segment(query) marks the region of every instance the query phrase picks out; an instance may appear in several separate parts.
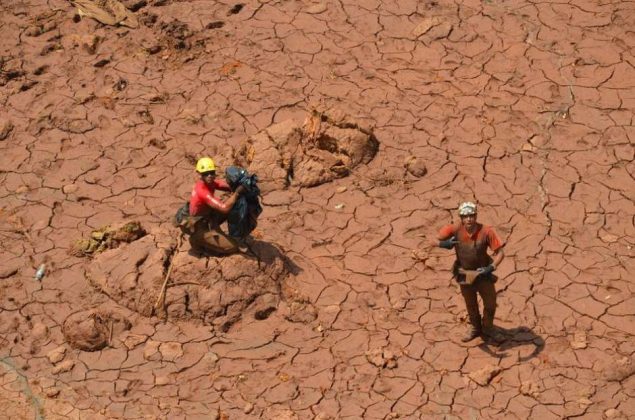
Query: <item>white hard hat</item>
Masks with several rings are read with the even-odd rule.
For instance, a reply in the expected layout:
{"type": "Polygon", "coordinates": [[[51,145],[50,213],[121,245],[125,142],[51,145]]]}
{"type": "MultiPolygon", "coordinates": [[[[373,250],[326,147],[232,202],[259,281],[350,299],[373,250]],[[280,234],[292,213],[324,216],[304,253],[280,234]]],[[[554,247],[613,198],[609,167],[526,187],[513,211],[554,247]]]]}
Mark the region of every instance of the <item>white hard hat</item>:
{"type": "Polygon", "coordinates": [[[464,202],[459,205],[458,212],[460,216],[476,215],[477,211],[477,207],[475,203],[471,202],[464,202]]]}

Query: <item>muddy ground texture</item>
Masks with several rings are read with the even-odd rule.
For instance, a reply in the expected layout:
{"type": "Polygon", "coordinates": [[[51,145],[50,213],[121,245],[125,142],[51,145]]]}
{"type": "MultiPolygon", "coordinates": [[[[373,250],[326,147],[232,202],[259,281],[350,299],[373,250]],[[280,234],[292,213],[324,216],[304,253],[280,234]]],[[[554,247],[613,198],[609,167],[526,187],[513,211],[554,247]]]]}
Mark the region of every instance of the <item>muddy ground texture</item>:
{"type": "Polygon", "coordinates": [[[635,3],[616,1],[525,2],[521,1],[259,1],[227,2],[159,0],[125,0],[138,27],[104,25],[79,15],[69,1],[0,1],[0,407],[8,418],[264,418],[269,419],[444,418],[631,418],[635,416],[634,203],[635,3]],[[195,177],[192,164],[203,154],[216,157],[221,168],[238,162],[262,176],[264,212],[252,240],[253,252],[221,259],[193,254],[170,222],[176,210],[187,199],[195,177]],[[505,341],[460,343],[466,319],[462,300],[448,273],[453,253],[427,247],[427,241],[441,225],[454,221],[456,204],[467,199],[479,202],[481,221],[494,225],[507,242],[505,260],[499,269],[497,322],[505,341]],[[158,298],[167,271],[172,275],[164,300],[158,298]],[[46,263],[45,276],[38,282],[33,273],[46,263]]]}

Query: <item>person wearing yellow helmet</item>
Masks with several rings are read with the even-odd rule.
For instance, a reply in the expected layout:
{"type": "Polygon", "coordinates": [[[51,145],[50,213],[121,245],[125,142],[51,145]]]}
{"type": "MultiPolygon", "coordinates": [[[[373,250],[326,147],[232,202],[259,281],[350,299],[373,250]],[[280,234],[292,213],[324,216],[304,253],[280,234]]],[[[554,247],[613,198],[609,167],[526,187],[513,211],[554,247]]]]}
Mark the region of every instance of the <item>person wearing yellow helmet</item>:
{"type": "Polygon", "coordinates": [[[493,322],[496,308],[496,292],[494,284],[497,279],[493,273],[504,258],[503,249],[504,244],[492,227],[477,223],[477,205],[472,202],[463,202],[458,209],[460,223],[447,225],[440,230],[434,245],[447,249],[455,249],[457,259],[453,268],[453,275],[459,284],[465,302],[470,324],[470,328],[462,341],[467,342],[481,335],[496,340],[500,340],[500,335],[495,331],[493,322]],[[484,306],[482,320],[479,310],[477,294],[481,296],[484,306]],[[488,248],[492,253],[492,257],[487,253],[488,248]]]}
{"type": "Polygon", "coordinates": [[[238,251],[238,245],[236,241],[227,235],[220,229],[220,225],[226,220],[227,215],[235,204],[238,197],[245,189],[241,184],[234,192],[226,181],[216,178],[216,164],[210,157],[203,157],[196,162],[196,170],[201,178],[194,184],[189,203],[189,217],[187,222],[190,234],[189,240],[194,250],[211,252],[217,254],[230,254],[238,251]],[[226,191],[231,193],[229,197],[223,201],[214,195],[216,190],[226,191]]]}

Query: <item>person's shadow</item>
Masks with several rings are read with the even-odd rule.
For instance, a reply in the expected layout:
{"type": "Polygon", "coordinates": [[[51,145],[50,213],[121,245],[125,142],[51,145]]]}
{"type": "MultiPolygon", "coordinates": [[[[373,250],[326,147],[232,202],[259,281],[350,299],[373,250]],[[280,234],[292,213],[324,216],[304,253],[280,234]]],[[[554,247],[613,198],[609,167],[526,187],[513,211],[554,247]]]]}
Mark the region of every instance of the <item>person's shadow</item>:
{"type": "Polygon", "coordinates": [[[257,260],[259,267],[262,265],[271,265],[278,259],[283,261],[287,270],[293,275],[297,275],[303,270],[293,261],[278,247],[268,242],[250,237],[246,240],[241,241],[241,252],[245,258],[257,260]]]}
{"type": "Polygon", "coordinates": [[[508,329],[496,326],[495,328],[496,332],[495,337],[486,339],[478,347],[487,353],[495,357],[503,358],[508,356],[506,351],[516,347],[532,344],[534,348],[530,355],[519,357],[519,361],[522,362],[529,360],[535,357],[543,351],[545,346],[545,340],[540,336],[535,333],[529,328],[524,326],[508,329]]]}

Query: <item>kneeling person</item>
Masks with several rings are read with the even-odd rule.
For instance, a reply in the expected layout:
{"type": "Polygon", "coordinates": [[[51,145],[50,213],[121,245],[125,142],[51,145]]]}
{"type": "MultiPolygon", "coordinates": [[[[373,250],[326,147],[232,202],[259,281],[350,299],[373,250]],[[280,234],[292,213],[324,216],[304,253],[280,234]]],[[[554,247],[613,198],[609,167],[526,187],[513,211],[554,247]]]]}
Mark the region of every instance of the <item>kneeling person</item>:
{"type": "Polygon", "coordinates": [[[189,219],[190,243],[192,248],[200,252],[210,252],[218,254],[230,254],[239,251],[238,243],[232,238],[227,235],[220,229],[220,225],[226,221],[227,215],[235,204],[238,197],[245,189],[241,184],[234,192],[227,182],[216,178],[216,167],[214,161],[208,157],[203,157],[196,163],[196,169],[201,178],[196,183],[193,188],[189,204],[189,219]],[[226,200],[222,201],[214,194],[216,190],[233,192],[226,200]]]}

